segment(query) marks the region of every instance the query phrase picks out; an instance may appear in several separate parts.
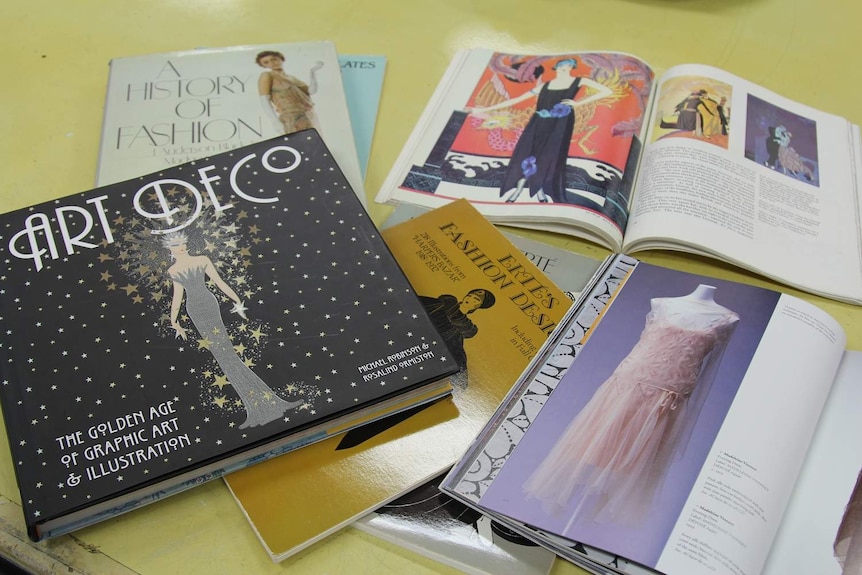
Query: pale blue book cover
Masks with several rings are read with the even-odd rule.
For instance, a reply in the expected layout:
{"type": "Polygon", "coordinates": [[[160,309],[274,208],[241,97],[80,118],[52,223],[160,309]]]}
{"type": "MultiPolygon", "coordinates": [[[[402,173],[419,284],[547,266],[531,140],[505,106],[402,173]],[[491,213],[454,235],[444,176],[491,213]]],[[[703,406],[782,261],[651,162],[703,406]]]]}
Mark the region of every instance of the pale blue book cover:
{"type": "Polygon", "coordinates": [[[361,174],[364,180],[366,175],[384,78],[386,61],[385,55],[339,55],[338,59],[341,68],[349,115],[360,165],[361,174]]]}

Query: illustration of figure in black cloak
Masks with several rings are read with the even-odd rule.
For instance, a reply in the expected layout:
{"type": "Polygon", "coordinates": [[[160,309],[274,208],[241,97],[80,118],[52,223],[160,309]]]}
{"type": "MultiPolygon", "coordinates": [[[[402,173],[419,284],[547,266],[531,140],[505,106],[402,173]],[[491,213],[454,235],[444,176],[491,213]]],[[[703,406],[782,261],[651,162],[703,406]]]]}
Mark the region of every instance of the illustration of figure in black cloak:
{"type": "MultiPolygon", "coordinates": [[[[494,305],[495,297],[492,292],[482,289],[472,289],[460,300],[449,294],[443,294],[436,298],[424,296],[419,296],[422,303],[433,323],[437,328],[464,374],[467,367],[467,357],[464,347],[464,340],[475,336],[478,332],[478,327],[467,317],[479,309],[485,309],[494,305]]],[[[457,381],[458,384],[466,385],[466,381],[457,381]]]]}
{"type": "Polygon", "coordinates": [[[678,119],[677,126],[678,130],[693,132],[698,136],[703,135],[704,119],[704,113],[711,113],[704,107],[704,101],[708,96],[708,92],[704,89],[693,92],[676,106],[675,110],[678,114],[678,119]]]}
{"type": "Polygon", "coordinates": [[[728,129],[729,119],[726,106],[727,101],[727,97],[721,97],[717,109],[721,126],[721,131],[722,135],[728,135],[728,129]]]}
{"type": "Polygon", "coordinates": [[[467,113],[485,113],[496,109],[508,107],[532,98],[536,98],[536,109],[518,140],[512,154],[500,188],[500,195],[507,202],[514,202],[525,188],[541,202],[565,203],[565,171],[569,148],[575,124],[575,109],[599,99],[613,96],[613,91],[599,82],[586,77],[575,76],[571,73],[577,66],[577,60],[565,57],[554,65],[555,77],[547,82],[539,81],[535,88],[511,99],[483,108],[466,108],[467,113]],[[582,85],[592,89],[595,93],[583,99],[575,100],[582,85]]]}
{"type": "Polygon", "coordinates": [[[186,310],[195,328],[241,400],[248,418],[238,427],[243,428],[263,425],[282,417],[286,411],[301,405],[303,401],[287,401],[281,398],[245,364],[234,348],[222,319],[218,300],[206,285],[207,279],[211,280],[222,292],[234,302],[231,311],[246,320],[246,308],[238,295],[221,277],[211,259],[204,255],[191,255],[188,250],[186,234],[176,233],[164,237],[163,245],[169,249],[174,263],[166,270],[173,284],[173,296],[169,320],[178,338],[187,339],[186,329],[179,323],[179,314],[184,298],[186,310]]]}

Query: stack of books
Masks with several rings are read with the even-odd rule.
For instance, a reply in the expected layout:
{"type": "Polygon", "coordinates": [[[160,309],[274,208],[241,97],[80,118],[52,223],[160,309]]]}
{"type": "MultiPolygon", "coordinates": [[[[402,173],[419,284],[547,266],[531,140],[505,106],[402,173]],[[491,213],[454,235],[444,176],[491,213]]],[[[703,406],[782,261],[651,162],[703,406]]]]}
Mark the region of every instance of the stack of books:
{"type": "Polygon", "coordinates": [[[547,573],[558,556],[597,574],[849,573],[862,568],[861,451],[846,441],[862,433],[854,408],[861,400],[862,353],[848,351],[839,323],[811,303],[777,291],[653,266],[626,254],[665,248],[715,258],[809,292],[858,305],[862,302],[857,173],[862,164],[858,126],[794,102],[716,68],[683,64],[659,76],[635,55],[606,52],[518,55],[474,49],[457,53],[375,200],[398,205],[380,230],[368,215],[363,185],[385,67],[383,56],[339,56],[331,42],[201,49],[111,60],[96,189],[1,215],[7,270],[1,278],[2,404],[30,538],[51,538],[222,476],[271,559],[280,562],[348,524],[471,573],[547,573]],[[499,228],[497,224],[553,231],[592,241],[614,252],[603,260],[584,257],[499,228]]]}

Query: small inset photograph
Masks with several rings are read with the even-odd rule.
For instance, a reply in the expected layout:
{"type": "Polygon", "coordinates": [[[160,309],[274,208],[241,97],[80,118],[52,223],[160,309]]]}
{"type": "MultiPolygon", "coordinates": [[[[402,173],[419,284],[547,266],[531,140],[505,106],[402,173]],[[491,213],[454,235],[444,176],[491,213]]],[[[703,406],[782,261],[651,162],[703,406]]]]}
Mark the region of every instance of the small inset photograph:
{"type": "Polygon", "coordinates": [[[767,168],[797,180],[819,187],[819,175],[816,122],[782,108],[749,94],[747,103],[745,147],[745,157],[767,168]]]}
{"type": "Polygon", "coordinates": [[[658,113],[654,130],[654,140],[669,138],[684,138],[700,140],[727,149],[731,114],[730,107],[732,88],[729,84],[703,76],[679,76],[665,81],[661,88],[658,103],[658,113]]]}

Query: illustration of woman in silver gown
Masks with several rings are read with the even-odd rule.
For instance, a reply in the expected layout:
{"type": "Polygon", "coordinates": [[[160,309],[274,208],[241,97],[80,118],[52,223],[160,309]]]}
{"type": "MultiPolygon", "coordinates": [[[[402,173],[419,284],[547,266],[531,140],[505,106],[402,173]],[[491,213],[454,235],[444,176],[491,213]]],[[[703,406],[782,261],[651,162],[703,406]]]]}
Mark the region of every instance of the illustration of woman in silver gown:
{"type": "Polygon", "coordinates": [[[569,509],[570,502],[578,501],[570,515],[569,526],[578,518],[604,522],[631,524],[639,522],[650,508],[675,452],[683,449],[711,384],[725,346],[739,319],[736,313],[716,303],[713,298],[715,287],[701,284],[687,296],[654,298],[639,340],[568,426],[551,450],[522,487],[528,497],[540,501],[547,512],[556,514],[569,509]]]}
{"type": "Polygon", "coordinates": [[[170,314],[170,322],[178,338],[187,339],[186,329],[179,323],[179,313],[185,297],[187,313],[203,341],[203,345],[210,351],[224,374],[240,398],[248,418],[238,427],[245,428],[263,425],[282,417],[285,412],[302,404],[302,401],[287,401],[281,398],[243,362],[235,350],[223,322],[217,298],[205,284],[208,278],[234,303],[231,311],[246,319],[245,308],[241,299],[235,292],[220,276],[213,262],[206,255],[193,255],[189,253],[186,234],[176,233],[165,237],[162,244],[169,249],[173,262],[167,271],[173,285],[173,295],[170,314]]]}

